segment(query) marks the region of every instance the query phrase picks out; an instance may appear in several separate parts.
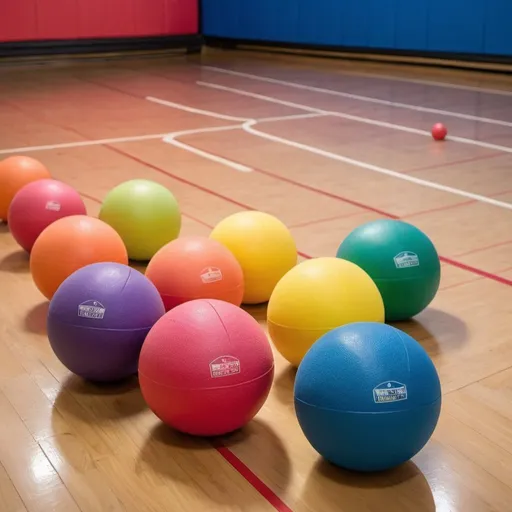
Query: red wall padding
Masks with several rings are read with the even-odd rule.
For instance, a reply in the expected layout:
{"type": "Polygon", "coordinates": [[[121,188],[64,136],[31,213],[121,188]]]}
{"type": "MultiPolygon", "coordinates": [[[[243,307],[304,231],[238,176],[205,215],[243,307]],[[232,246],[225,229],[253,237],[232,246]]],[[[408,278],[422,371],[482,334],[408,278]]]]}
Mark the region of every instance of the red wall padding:
{"type": "Polygon", "coordinates": [[[198,9],[197,0],[0,0],[0,42],[32,40],[98,38],[145,36],[180,35],[193,34],[198,33],[198,9]]]}

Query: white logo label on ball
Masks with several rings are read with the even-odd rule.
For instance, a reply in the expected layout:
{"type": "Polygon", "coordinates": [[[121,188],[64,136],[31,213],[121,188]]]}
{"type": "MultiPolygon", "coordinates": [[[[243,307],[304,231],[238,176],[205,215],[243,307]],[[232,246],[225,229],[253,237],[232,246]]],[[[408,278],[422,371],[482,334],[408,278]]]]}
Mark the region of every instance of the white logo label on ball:
{"type": "Polygon", "coordinates": [[[200,277],[203,282],[203,283],[207,284],[215,282],[222,280],[222,273],[220,269],[215,267],[210,267],[203,269],[201,272],[200,277]]]}
{"type": "Polygon", "coordinates": [[[78,305],[78,316],[81,317],[93,319],[103,319],[106,311],[106,309],[100,302],[93,300],[88,300],[78,305]]]}
{"type": "Polygon", "coordinates": [[[393,258],[396,268],[400,269],[404,268],[415,267],[420,265],[418,256],[416,253],[409,251],[403,251],[398,254],[393,258]]]}
{"type": "Polygon", "coordinates": [[[57,212],[61,210],[61,205],[59,202],[53,201],[48,201],[46,204],[45,208],[48,210],[53,211],[57,211],[57,212]]]}
{"type": "Polygon", "coordinates": [[[210,373],[212,378],[226,377],[231,375],[240,374],[240,361],[236,357],[230,356],[220,356],[210,363],[210,373]]]}
{"type": "Polygon", "coordinates": [[[373,398],[375,403],[387,403],[405,400],[407,399],[407,389],[406,385],[396,381],[387,381],[380,384],[373,389],[373,398]]]}

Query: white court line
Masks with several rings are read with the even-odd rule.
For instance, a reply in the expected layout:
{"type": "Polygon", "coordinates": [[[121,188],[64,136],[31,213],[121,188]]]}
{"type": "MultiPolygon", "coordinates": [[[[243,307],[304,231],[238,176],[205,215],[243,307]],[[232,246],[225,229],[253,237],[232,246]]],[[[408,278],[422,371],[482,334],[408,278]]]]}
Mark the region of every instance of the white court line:
{"type": "Polygon", "coordinates": [[[512,96],[512,91],[500,89],[467,85],[424,79],[418,79],[408,78],[401,76],[395,76],[391,75],[365,72],[352,71],[336,69],[334,71],[336,76],[345,76],[366,77],[378,79],[423,85],[435,86],[464,91],[508,96],[512,96]]]}
{"type": "MultiPolygon", "coordinates": [[[[235,125],[229,127],[224,127],[224,129],[232,129],[241,128],[248,133],[263,138],[322,156],[333,160],[340,161],[361,168],[396,178],[430,188],[460,196],[506,209],[512,210],[512,204],[496,200],[491,198],[415,177],[353,159],[311,146],[256,130],[252,127],[266,119],[248,119],[241,126],[235,125]]],[[[296,118],[301,118],[327,115],[324,111],[317,110],[310,107],[305,107],[305,109],[312,109],[311,113],[302,115],[267,118],[266,120],[274,120],[278,121],[296,118]]],[[[224,114],[218,114],[208,111],[209,116],[224,116],[224,114]]],[[[188,130],[185,132],[177,132],[183,135],[193,130],[188,130]]],[[[172,108],[181,108],[176,104],[172,104],[172,108]]],[[[283,102],[289,105],[291,102],[283,102]]],[[[187,107],[188,111],[193,107],[187,107]]],[[[229,161],[231,166],[234,162],[229,161]]],[[[215,128],[209,130],[214,132],[215,128]]],[[[165,105],[165,101],[160,103],[165,105]]]]}
{"type": "Polygon", "coordinates": [[[256,120],[258,123],[265,122],[276,122],[290,120],[313,118],[326,116],[326,114],[319,112],[314,112],[306,114],[302,114],[283,116],[279,116],[263,118],[256,120]]]}
{"type": "Polygon", "coordinates": [[[180,136],[225,131],[242,128],[244,122],[275,122],[293,119],[300,119],[320,116],[324,114],[317,112],[313,113],[263,118],[258,120],[254,119],[231,116],[184,105],[150,96],[147,96],[146,100],[176,109],[223,120],[227,120],[240,121],[240,124],[221,127],[217,127],[194,129],[170,133],[163,138],[163,142],[167,143],[207,159],[226,166],[240,172],[253,172],[252,168],[248,166],[208,152],[182,142],[176,139],[180,136]]]}
{"type": "Polygon", "coordinates": [[[74,148],[98,145],[102,145],[127,142],[149,140],[156,139],[160,139],[166,135],[165,133],[161,134],[154,134],[139,136],[125,137],[105,139],[94,140],[65,143],[45,145],[20,147],[0,150],[0,154],[8,154],[21,153],[70,148],[74,148]]]}
{"type": "Polygon", "coordinates": [[[247,132],[259,137],[290,146],[301,150],[306,151],[334,160],[339,161],[382,174],[397,178],[430,188],[435,189],[496,206],[507,209],[512,210],[512,204],[500,201],[490,198],[451,187],[413,177],[409,175],[405,175],[395,171],[363,162],[346,157],[311,146],[256,130],[252,127],[258,122],[253,121],[249,121],[243,124],[243,129],[247,132]]]}
{"type": "MultiPolygon", "coordinates": [[[[317,117],[325,114],[320,112],[315,109],[311,109],[311,112],[316,111],[311,114],[294,114],[286,116],[278,116],[256,119],[245,117],[232,116],[228,115],[201,109],[157,98],[150,96],[144,98],[149,101],[173,108],[189,112],[196,114],[215,118],[224,120],[237,121],[241,123],[252,120],[260,122],[267,122],[282,121],[290,119],[299,119],[313,117],[317,117]]],[[[216,130],[220,127],[215,127],[211,128],[203,128],[192,130],[207,131],[216,130]]],[[[189,132],[189,130],[182,132],[174,132],[185,134],[189,132]]]]}
{"type": "MultiPolygon", "coordinates": [[[[180,136],[210,132],[217,132],[243,128],[243,124],[238,124],[222,127],[215,127],[207,129],[195,129],[171,133],[163,138],[163,142],[170,144],[217,163],[224,165],[240,172],[252,172],[254,169],[245,165],[205,151],[177,140],[180,136]]],[[[244,121],[257,123],[260,122],[275,122],[292,119],[300,119],[320,116],[323,114],[313,114],[304,114],[288,116],[281,116],[265,118],[258,120],[245,118],[244,121]]],[[[215,117],[215,113],[208,111],[208,116],[215,117]]],[[[224,118],[222,114],[219,114],[219,119],[224,118]]],[[[173,108],[179,108],[174,103],[173,108]]]]}
{"type": "MultiPolygon", "coordinates": [[[[131,136],[115,138],[100,139],[34,146],[24,146],[6,149],[0,149],[0,155],[21,154],[31,152],[64,149],[69,149],[83,147],[140,141],[162,139],[174,133],[166,133],[152,134],[137,136],[131,136]]],[[[166,101],[151,97],[147,97],[148,100],[167,106],[194,113],[212,117],[219,119],[237,121],[242,123],[250,119],[214,113],[180,104],[166,101]]],[[[302,114],[283,117],[274,117],[259,119],[263,122],[281,121],[288,119],[299,119],[303,118],[314,117],[319,114],[302,114]]],[[[207,132],[212,130],[217,131],[227,128],[225,127],[215,127],[213,128],[202,128],[196,133],[207,132]]],[[[239,128],[242,128],[240,123],[239,128]]],[[[174,132],[178,134],[181,132],[174,132]]]]}
{"type": "Polygon", "coordinates": [[[193,113],[224,120],[244,122],[248,119],[244,118],[221,114],[214,113],[206,110],[199,109],[185,105],[176,103],[149,96],[148,95],[145,99],[152,102],[160,104],[166,106],[193,113]]]}
{"type": "Polygon", "coordinates": [[[238,124],[222,127],[218,127],[207,130],[207,129],[186,130],[186,131],[172,133],[167,135],[163,138],[163,142],[167,143],[184,150],[234,169],[240,172],[253,172],[252,168],[217,155],[212,154],[179,141],[175,139],[180,136],[201,133],[227,131],[227,130],[240,129],[244,124],[238,124]]]}
{"type": "Polygon", "coordinates": [[[422,85],[426,85],[435,86],[472,92],[508,96],[512,96],[512,91],[482,87],[459,84],[454,84],[446,82],[436,81],[424,79],[416,79],[401,77],[395,77],[391,75],[381,75],[377,74],[349,72],[343,71],[342,74],[347,75],[351,75],[367,77],[392,81],[397,81],[422,85]]]}
{"type": "Polygon", "coordinates": [[[394,107],[429,113],[438,114],[449,117],[454,117],[462,119],[475,121],[503,126],[512,127],[512,122],[496,119],[476,116],[450,111],[397,102],[359,95],[297,83],[246,73],[219,68],[211,66],[200,66],[204,69],[215,72],[238,76],[260,81],[282,85],[293,88],[301,89],[319,93],[338,96],[356,100],[362,101],[394,107]]]}
{"type": "MultiPolygon", "coordinates": [[[[474,86],[462,84],[456,84],[447,82],[425,79],[416,79],[399,76],[375,73],[363,72],[336,69],[334,70],[335,76],[345,76],[366,77],[378,79],[423,85],[435,86],[472,92],[483,93],[506,96],[512,96],[512,91],[502,89],[474,86]]],[[[199,67],[208,68],[216,70],[224,69],[226,68],[217,68],[213,66],[208,66],[204,65],[199,67]]],[[[322,69],[322,71],[332,71],[328,69],[322,69]]]]}
{"type": "MultiPolygon", "coordinates": [[[[296,103],[283,100],[277,98],[246,91],[213,83],[198,81],[197,84],[202,86],[253,98],[259,99],[264,101],[278,104],[307,111],[350,120],[363,123],[425,136],[431,138],[432,136],[429,131],[417,129],[402,125],[380,121],[358,116],[343,113],[335,111],[331,111],[296,103]]],[[[466,138],[454,136],[448,136],[447,140],[508,153],[512,153],[512,147],[504,146],[466,138]]]]}

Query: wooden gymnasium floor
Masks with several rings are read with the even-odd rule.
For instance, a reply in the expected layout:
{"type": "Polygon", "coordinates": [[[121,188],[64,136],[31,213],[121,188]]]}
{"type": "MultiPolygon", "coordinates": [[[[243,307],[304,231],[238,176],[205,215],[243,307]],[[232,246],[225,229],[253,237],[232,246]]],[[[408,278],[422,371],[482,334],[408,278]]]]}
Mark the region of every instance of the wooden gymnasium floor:
{"type": "MultiPolygon", "coordinates": [[[[201,57],[158,57],[1,66],[0,71],[0,158],[15,153],[27,153],[43,161],[57,177],[81,191],[93,216],[108,190],[125,179],[145,177],[165,184],[177,195],[184,214],[183,234],[205,234],[223,217],[244,209],[261,209],[276,215],[291,227],[303,258],[334,254],[340,239],[361,222],[384,217],[402,218],[417,225],[433,239],[443,260],[441,289],[430,308],[402,327],[420,341],[435,361],[442,381],[444,401],[440,422],[431,442],[414,460],[393,471],[375,476],[360,476],[337,469],[322,461],[307,443],[295,419],[292,400],[293,373],[278,353],[275,383],[268,402],[250,426],[216,444],[170,432],[145,408],[135,381],[118,387],[95,387],[70,376],[52,354],[45,335],[46,303],[31,282],[26,256],[15,245],[4,224],[0,234],[0,277],[3,297],[0,307],[0,506],[1,512],[129,512],[270,511],[318,512],[411,511],[511,512],[512,504],[512,78],[499,75],[239,53],[209,51],[201,57]],[[453,138],[445,143],[433,143],[428,130],[438,120],[446,123],[453,138]]],[[[250,310],[264,323],[264,307],[250,310]]]]}

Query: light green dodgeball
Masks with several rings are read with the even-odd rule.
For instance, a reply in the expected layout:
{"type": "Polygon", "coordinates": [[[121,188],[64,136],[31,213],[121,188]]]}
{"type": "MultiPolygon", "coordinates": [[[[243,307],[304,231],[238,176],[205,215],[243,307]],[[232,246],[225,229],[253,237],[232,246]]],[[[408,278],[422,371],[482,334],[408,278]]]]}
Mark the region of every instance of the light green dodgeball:
{"type": "Polygon", "coordinates": [[[177,200],[167,188],[153,181],[141,179],[136,179],[122,183],[111,190],[104,200],[100,211],[99,218],[114,228],[124,241],[130,260],[149,261],[159,249],[179,236],[181,228],[181,214],[177,200]]]}

